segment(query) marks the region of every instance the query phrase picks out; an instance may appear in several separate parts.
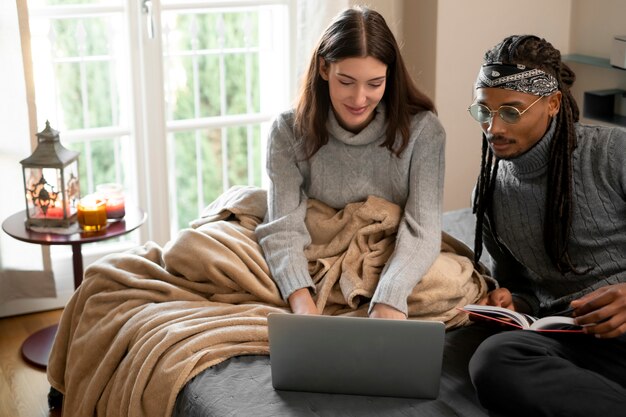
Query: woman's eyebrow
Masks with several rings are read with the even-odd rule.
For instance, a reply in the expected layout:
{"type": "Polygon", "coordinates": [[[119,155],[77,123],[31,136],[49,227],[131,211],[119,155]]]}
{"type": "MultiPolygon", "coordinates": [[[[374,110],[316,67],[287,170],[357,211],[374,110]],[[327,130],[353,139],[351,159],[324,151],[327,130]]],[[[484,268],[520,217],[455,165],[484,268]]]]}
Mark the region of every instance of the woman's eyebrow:
{"type": "MultiPolygon", "coordinates": [[[[368,82],[375,81],[381,81],[385,79],[386,78],[386,75],[381,76],[377,77],[367,80],[368,82]]],[[[347,74],[339,72],[337,75],[340,76],[351,79],[351,80],[355,80],[357,79],[347,74]]]]}

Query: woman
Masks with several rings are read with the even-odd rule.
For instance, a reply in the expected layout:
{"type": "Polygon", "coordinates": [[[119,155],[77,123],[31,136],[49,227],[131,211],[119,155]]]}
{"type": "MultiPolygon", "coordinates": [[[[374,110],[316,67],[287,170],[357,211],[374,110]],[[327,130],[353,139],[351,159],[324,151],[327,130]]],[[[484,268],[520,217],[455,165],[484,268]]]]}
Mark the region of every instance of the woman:
{"type": "Polygon", "coordinates": [[[404,319],[407,313],[407,297],[438,255],[441,243],[441,206],[443,182],[445,133],[435,114],[434,103],[416,88],[408,73],[393,35],[381,14],[364,7],[353,7],[339,14],[322,35],[311,59],[296,108],[281,114],[273,124],[270,134],[267,169],[271,182],[268,197],[268,214],[264,224],[257,228],[257,235],[274,280],[295,314],[318,314],[313,298],[314,286],[308,271],[304,248],[311,242],[304,221],[308,198],[315,198],[339,210],[349,203],[365,200],[371,194],[403,207],[403,214],[397,234],[395,251],[384,268],[369,307],[369,317],[404,319]]]}

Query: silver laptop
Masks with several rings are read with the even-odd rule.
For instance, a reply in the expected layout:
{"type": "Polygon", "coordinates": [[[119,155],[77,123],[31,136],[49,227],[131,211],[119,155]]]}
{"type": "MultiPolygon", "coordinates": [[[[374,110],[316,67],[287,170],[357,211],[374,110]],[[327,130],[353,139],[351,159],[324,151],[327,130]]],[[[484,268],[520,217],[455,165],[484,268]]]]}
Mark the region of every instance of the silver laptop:
{"type": "Polygon", "coordinates": [[[268,318],[271,372],[273,388],[280,390],[431,399],[437,398],[439,391],[445,331],[444,323],[435,321],[393,320],[336,316],[321,316],[286,314],[270,314],[268,318]]]}

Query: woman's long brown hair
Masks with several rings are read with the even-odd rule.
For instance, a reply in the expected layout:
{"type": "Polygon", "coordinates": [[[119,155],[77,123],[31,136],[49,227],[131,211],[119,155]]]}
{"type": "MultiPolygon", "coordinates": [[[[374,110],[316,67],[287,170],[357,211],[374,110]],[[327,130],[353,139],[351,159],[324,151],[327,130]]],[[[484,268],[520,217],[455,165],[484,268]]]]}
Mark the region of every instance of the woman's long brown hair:
{"type": "Polygon", "coordinates": [[[296,134],[304,141],[306,155],[308,159],[328,142],[328,133],[326,129],[328,114],[331,105],[328,84],[320,75],[320,57],[328,64],[347,58],[358,57],[373,57],[387,65],[387,74],[386,87],[382,100],[385,104],[388,127],[386,139],[382,145],[398,156],[408,145],[411,116],[421,111],[436,111],[433,102],[416,87],[407,70],[394,37],[382,16],[375,11],[359,5],[340,13],[331,23],[322,35],[312,55],[296,106],[295,122],[296,134]],[[401,134],[401,144],[396,144],[397,132],[401,134]]]}

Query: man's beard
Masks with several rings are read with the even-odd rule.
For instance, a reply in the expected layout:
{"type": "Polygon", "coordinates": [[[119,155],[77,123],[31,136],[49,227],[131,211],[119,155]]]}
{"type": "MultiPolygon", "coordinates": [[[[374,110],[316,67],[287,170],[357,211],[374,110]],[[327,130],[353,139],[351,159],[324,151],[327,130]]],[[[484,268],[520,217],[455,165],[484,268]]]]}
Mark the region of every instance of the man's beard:
{"type": "MultiPolygon", "coordinates": [[[[515,144],[517,140],[500,135],[491,135],[486,137],[488,142],[490,145],[495,143],[496,145],[501,144],[515,144]]],[[[521,155],[515,154],[504,156],[498,156],[492,147],[492,151],[496,157],[503,160],[507,160],[512,159],[521,155]]]]}

